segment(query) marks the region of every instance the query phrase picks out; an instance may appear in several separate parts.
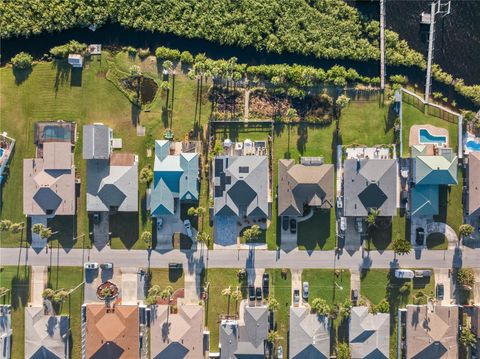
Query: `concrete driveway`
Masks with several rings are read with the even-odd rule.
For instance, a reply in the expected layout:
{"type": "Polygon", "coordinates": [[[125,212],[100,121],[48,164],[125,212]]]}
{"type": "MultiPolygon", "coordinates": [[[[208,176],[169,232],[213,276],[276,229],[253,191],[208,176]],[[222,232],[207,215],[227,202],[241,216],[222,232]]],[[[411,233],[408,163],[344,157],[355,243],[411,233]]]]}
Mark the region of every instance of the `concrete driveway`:
{"type": "Polygon", "coordinates": [[[358,269],[354,269],[350,271],[351,275],[351,282],[350,287],[351,285],[351,291],[356,290],[357,290],[360,295],[360,282],[361,284],[360,276],[360,272],[358,269]]]}
{"type": "Polygon", "coordinates": [[[294,290],[299,290],[300,298],[299,302],[299,306],[303,306],[302,293],[302,269],[292,269],[291,272],[291,278],[292,282],[291,285],[292,291],[291,295],[292,295],[291,300],[292,306],[294,302],[293,300],[294,290]]]}
{"type": "Polygon", "coordinates": [[[129,305],[136,305],[137,303],[138,283],[137,279],[138,279],[137,268],[121,268],[121,277],[122,299],[122,304],[129,305]]]}
{"type": "Polygon", "coordinates": [[[443,284],[444,286],[444,299],[440,301],[439,302],[440,305],[446,305],[454,303],[453,292],[452,276],[450,275],[449,274],[449,269],[435,269],[434,271],[435,279],[435,283],[438,284],[443,284]]]}

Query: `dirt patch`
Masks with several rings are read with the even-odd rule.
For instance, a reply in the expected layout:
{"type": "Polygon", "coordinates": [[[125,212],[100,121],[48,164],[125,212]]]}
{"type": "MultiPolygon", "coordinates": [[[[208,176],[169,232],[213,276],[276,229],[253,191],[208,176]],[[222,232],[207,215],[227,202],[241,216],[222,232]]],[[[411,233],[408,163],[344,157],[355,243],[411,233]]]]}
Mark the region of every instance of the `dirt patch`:
{"type": "Polygon", "coordinates": [[[106,78],[107,70],[104,70],[96,72],[96,77],[101,78],[106,78]]]}
{"type": "Polygon", "coordinates": [[[284,96],[276,95],[270,93],[264,90],[256,90],[251,92],[249,102],[249,117],[262,119],[266,118],[271,119],[278,117],[282,117],[286,116],[287,112],[291,106],[291,102],[288,98],[284,96]]]}
{"type": "Polygon", "coordinates": [[[235,118],[243,117],[244,105],[244,93],[243,89],[237,89],[221,87],[217,86],[214,86],[209,89],[208,95],[208,99],[214,104],[215,110],[215,116],[219,118],[235,118]]]}

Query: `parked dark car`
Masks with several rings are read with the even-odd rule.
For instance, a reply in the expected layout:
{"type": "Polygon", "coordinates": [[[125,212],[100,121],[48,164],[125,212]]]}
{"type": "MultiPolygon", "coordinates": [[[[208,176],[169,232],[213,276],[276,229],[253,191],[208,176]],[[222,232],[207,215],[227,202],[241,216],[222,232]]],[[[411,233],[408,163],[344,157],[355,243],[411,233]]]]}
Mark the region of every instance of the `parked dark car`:
{"type": "Polygon", "coordinates": [[[295,233],[297,232],[297,223],[295,219],[291,219],[290,222],[290,232],[294,234],[295,233]]]}
{"type": "Polygon", "coordinates": [[[264,273],[263,276],[262,287],[263,285],[263,295],[266,299],[269,295],[269,275],[268,273],[264,273]]]}
{"type": "Polygon", "coordinates": [[[294,306],[298,306],[300,301],[300,292],[297,288],[296,290],[294,290],[293,300],[294,304],[294,306]]]}
{"type": "Polygon", "coordinates": [[[444,285],[440,283],[436,285],[436,296],[438,300],[443,300],[444,298],[444,285]]]}
{"type": "Polygon", "coordinates": [[[249,300],[251,303],[255,302],[255,288],[253,286],[249,286],[249,300]]]}
{"type": "Polygon", "coordinates": [[[262,301],[262,291],[260,287],[257,287],[256,290],[256,300],[260,302],[262,301]]]}
{"type": "Polygon", "coordinates": [[[282,228],[285,232],[286,231],[289,229],[289,217],[287,216],[282,216],[282,228]]]}
{"type": "Polygon", "coordinates": [[[98,213],[94,213],[93,216],[93,220],[95,224],[99,224],[101,219],[100,216],[100,214],[98,213]]]}
{"type": "Polygon", "coordinates": [[[417,245],[421,246],[425,243],[424,242],[425,233],[423,228],[420,227],[416,229],[416,237],[415,241],[417,245]]]}
{"type": "Polygon", "coordinates": [[[356,305],[356,304],[358,300],[358,291],[357,289],[353,289],[351,292],[351,300],[354,305],[356,305]]]}

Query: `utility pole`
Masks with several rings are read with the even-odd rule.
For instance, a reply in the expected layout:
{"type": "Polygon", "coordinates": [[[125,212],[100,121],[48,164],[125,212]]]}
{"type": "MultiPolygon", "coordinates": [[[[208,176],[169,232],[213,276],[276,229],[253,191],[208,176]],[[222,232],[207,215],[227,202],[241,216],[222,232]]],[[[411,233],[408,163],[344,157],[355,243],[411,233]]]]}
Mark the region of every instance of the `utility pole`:
{"type": "Polygon", "coordinates": [[[387,0],[380,0],[380,69],[381,89],[384,90],[385,88],[385,1],[387,0]]]}
{"type": "Polygon", "coordinates": [[[446,3],[442,4],[442,0],[438,0],[437,2],[432,2],[431,5],[430,14],[426,13],[421,13],[421,24],[430,24],[429,33],[428,54],[427,65],[427,69],[424,101],[428,104],[431,90],[431,72],[433,59],[434,47],[435,18],[436,14],[441,14],[443,17],[450,14],[451,8],[451,0],[446,3]]]}

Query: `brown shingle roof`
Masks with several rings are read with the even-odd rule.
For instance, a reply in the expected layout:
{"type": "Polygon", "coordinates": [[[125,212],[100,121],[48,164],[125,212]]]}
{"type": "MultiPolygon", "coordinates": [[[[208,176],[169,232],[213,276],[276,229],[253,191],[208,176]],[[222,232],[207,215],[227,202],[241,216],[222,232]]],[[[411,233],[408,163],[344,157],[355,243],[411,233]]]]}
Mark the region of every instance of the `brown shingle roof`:
{"type": "Polygon", "coordinates": [[[468,187],[469,191],[468,204],[468,210],[470,215],[475,214],[480,214],[480,152],[471,152],[468,159],[469,163],[468,172],[468,187]]]}
{"type": "Polygon", "coordinates": [[[122,359],[131,359],[139,357],[139,310],[137,305],[117,305],[110,309],[103,304],[88,304],[86,311],[86,319],[87,323],[86,332],[86,350],[87,358],[96,358],[99,354],[96,353],[105,349],[105,346],[116,345],[120,354],[115,358],[122,359]]]}

